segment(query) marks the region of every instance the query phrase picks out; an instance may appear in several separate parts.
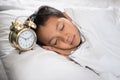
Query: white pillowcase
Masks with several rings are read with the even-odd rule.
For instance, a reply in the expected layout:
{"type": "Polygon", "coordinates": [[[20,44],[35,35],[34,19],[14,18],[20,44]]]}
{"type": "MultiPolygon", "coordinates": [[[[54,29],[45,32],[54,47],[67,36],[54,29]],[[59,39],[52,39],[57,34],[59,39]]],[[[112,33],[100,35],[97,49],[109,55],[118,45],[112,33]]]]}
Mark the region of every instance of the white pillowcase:
{"type": "Polygon", "coordinates": [[[37,45],[36,45],[34,49],[26,52],[22,52],[22,54],[19,54],[19,51],[12,47],[11,46],[8,40],[9,28],[11,24],[12,20],[13,22],[17,16],[27,16],[31,15],[34,11],[24,10],[7,10],[5,11],[1,11],[0,14],[0,20],[1,18],[0,27],[0,54],[2,62],[4,65],[5,70],[8,78],[10,80],[75,80],[81,80],[79,79],[86,80],[98,80],[99,78],[96,74],[91,71],[87,69],[85,69],[74,63],[68,60],[64,57],[56,53],[51,51],[47,51],[43,49],[37,45]]]}
{"type": "Polygon", "coordinates": [[[47,51],[40,48],[41,47],[37,47],[33,50],[29,51],[23,53],[19,55],[18,53],[19,52],[15,50],[11,51],[11,54],[3,58],[2,59],[3,63],[5,67],[6,72],[9,80],[75,80],[73,79],[78,80],[97,80],[100,78],[96,74],[91,71],[87,69],[85,69],[74,63],[68,60],[64,57],[51,51],[47,51]]]}

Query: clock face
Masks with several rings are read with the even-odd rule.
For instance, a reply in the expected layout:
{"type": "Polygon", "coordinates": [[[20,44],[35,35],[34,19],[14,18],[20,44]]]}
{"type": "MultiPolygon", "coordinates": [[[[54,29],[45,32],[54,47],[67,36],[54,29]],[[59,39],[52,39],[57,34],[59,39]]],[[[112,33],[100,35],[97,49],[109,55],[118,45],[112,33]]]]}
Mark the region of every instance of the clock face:
{"type": "Polygon", "coordinates": [[[27,30],[23,31],[19,36],[18,41],[19,46],[24,49],[27,49],[32,47],[36,41],[36,37],[34,33],[33,32],[29,30],[27,30]]]}

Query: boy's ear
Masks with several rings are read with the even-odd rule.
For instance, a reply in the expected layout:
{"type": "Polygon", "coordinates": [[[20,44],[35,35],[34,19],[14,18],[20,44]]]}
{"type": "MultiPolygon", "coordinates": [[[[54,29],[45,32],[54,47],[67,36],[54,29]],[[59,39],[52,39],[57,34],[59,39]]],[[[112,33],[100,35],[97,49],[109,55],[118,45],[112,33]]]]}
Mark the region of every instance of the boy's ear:
{"type": "Polygon", "coordinates": [[[64,12],[63,11],[64,16],[69,20],[71,21],[73,20],[69,17],[71,16],[69,16],[64,12]]]}

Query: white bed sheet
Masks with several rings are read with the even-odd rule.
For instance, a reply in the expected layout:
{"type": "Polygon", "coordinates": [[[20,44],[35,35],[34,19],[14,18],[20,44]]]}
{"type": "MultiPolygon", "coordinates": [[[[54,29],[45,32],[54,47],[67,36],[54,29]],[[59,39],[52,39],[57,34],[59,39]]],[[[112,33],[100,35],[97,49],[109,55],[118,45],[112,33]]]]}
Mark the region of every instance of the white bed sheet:
{"type": "MultiPolygon", "coordinates": [[[[62,10],[60,11],[64,11],[64,8],[67,8],[72,7],[72,8],[76,7],[80,7],[84,9],[84,7],[87,7],[89,9],[94,8],[92,7],[99,8],[104,8],[111,7],[115,8],[115,9],[119,7],[120,0],[78,0],[75,1],[73,0],[67,2],[64,0],[0,0],[0,56],[9,80],[67,80],[65,79],[72,80],[81,80],[79,79],[86,80],[94,80],[101,79],[92,72],[88,70],[85,70],[80,67],[74,63],[69,61],[65,58],[55,53],[50,51],[46,51],[38,46],[36,44],[36,46],[33,51],[29,51],[19,55],[17,50],[14,49],[9,43],[8,38],[9,30],[9,26],[10,26],[12,21],[14,21],[17,16],[27,16],[31,15],[34,11],[36,11],[39,6],[42,5],[49,5],[56,8],[62,10]]],[[[117,12],[120,12],[120,11],[118,8],[115,12],[117,16],[115,19],[116,19],[117,23],[118,21],[117,25],[120,25],[119,20],[120,22],[120,14],[117,12]]],[[[120,29],[120,27],[116,27],[118,28],[119,31],[120,29]]]]}

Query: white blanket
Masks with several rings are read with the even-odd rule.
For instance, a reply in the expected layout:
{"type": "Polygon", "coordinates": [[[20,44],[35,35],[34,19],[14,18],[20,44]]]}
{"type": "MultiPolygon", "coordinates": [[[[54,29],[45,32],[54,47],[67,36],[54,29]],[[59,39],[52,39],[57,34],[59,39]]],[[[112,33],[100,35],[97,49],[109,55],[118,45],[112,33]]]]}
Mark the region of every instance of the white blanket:
{"type": "MultiPolygon", "coordinates": [[[[107,72],[109,72],[117,78],[119,78],[120,79],[120,43],[120,28],[119,15],[120,17],[118,10],[119,12],[119,7],[118,9],[110,8],[102,9],[98,8],[94,8],[88,9],[89,8],[80,9],[82,8],[78,8],[76,9],[66,9],[66,11],[71,17],[75,24],[75,25],[79,27],[81,32],[84,36],[85,37],[85,41],[77,50],[72,53],[71,53],[70,57],[80,64],[85,67],[88,66],[96,71],[101,74],[107,72]]],[[[109,77],[108,80],[110,80],[109,77]]]]}

